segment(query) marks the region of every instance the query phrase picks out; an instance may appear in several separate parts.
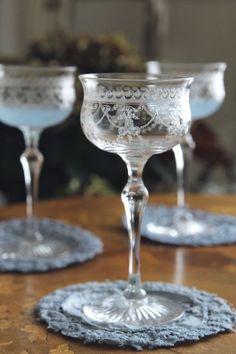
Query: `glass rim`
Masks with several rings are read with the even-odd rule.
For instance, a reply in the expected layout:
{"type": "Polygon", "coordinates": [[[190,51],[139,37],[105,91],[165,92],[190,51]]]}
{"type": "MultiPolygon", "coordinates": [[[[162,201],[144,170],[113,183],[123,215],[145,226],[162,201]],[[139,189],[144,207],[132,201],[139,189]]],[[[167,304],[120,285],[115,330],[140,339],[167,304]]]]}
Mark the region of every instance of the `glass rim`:
{"type": "Polygon", "coordinates": [[[129,82],[133,82],[154,83],[158,84],[165,83],[189,83],[189,84],[193,82],[194,78],[191,76],[187,76],[171,74],[161,74],[137,73],[89,73],[87,74],[82,74],[78,76],[80,80],[88,79],[91,80],[97,79],[102,81],[113,82],[123,82],[121,81],[129,82]]]}
{"type": "Polygon", "coordinates": [[[4,64],[0,64],[0,70],[4,70],[6,69],[10,71],[18,71],[18,70],[22,72],[32,71],[33,72],[55,72],[61,73],[65,72],[66,73],[75,73],[78,67],[74,66],[42,66],[24,65],[4,64]]]}
{"type": "Polygon", "coordinates": [[[192,70],[196,69],[200,70],[200,69],[204,71],[204,69],[207,70],[219,70],[219,69],[223,71],[227,68],[227,63],[222,61],[223,62],[167,62],[155,60],[151,60],[146,62],[146,65],[150,63],[150,64],[153,63],[159,64],[161,66],[171,67],[175,69],[183,69],[192,70]]]}

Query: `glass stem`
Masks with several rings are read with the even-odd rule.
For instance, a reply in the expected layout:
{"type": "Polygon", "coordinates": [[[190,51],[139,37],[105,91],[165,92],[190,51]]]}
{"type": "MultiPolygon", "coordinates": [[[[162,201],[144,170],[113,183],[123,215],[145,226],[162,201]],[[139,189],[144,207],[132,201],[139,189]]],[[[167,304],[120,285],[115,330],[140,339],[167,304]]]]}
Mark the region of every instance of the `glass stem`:
{"type": "Polygon", "coordinates": [[[195,144],[190,134],[188,134],[185,138],[184,142],[180,145],[175,146],[173,149],[174,156],[175,158],[177,178],[177,204],[178,208],[183,209],[187,207],[186,198],[186,194],[188,193],[189,187],[189,168],[190,162],[192,159],[193,152],[195,147],[195,144]]]}
{"type": "Polygon", "coordinates": [[[37,241],[41,241],[42,235],[38,232],[37,223],[35,220],[36,208],[38,197],[39,182],[39,178],[44,158],[43,157],[38,148],[38,145],[40,133],[37,131],[32,131],[28,129],[23,130],[26,147],[25,151],[23,153],[20,158],[20,160],[23,170],[25,182],[26,192],[26,205],[27,227],[27,236],[32,238],[36,238],[37,241]]]}
{"type": "Polygon", "coordinates": [[[146,293],[141,287],[140,262],[140,241],[141,235],[140,230],[144,209],[148,199],[148,192],[142,180],[142,174],[145,163],[127,162],[126,160],[128,172],[128,181],[122,192],[121,197],[125,209],[129,239],[129,266],[128,285],[124,292],[124,297],[131,299],[141,299],[145,297],[146,293]]]}
{"type": "Polygon", "coordinates": [[[173,151],[175,159],[176,166],[177,182],[177,204],[178,208],[184,208],[186,205],[185,191],[184,180],[184,156],[182,148],[180,144],[178,145],[176,145],[173,149],[173,151]]]}

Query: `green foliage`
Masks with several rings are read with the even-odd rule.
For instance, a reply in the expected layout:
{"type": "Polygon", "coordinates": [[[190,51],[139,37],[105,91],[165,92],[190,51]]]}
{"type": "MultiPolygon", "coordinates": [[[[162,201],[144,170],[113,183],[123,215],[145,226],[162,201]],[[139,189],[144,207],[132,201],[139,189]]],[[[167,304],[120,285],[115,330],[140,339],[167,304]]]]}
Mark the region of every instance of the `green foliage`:
{"type": "Polygon", "coordinates": [[[95,37],[90,35],[72,36],[65,35],[63,32],[50,33],[46,38],[34,42],[29,46],[28,55],[28,60],[36,64],[58,65],[72,65],[77,67],[80,73],[88,73],[95,72],[99,73],[104,72],[138,72],[144,69],[142,60],[133,48],[121,34],[114,34],[97,36],[95,37]]]}

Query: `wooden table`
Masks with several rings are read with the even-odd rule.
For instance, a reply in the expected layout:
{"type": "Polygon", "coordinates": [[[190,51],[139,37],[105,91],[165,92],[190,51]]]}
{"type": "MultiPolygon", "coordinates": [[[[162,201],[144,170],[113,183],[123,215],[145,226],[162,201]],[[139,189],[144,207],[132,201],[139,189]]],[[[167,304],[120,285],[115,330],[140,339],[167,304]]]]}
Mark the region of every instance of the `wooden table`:
{"type": "MultiPolygon", "coordinates": [[[[127,252],[128,248],[127,237],[121,227],[121,217],[123,210],[119,197],[89,197],[81,199],[75,198],[64,200],[58,200],[40,203],[39,215],[53,218],[88,229],[100,236],[104,243],[105,249],[103,254],[88,262],[52,272],[26,275],[11,273],[0,274],[0,354],[51,354],[128,353],[135,352],[129,349],[120,349],[99,345],[84,345],[77,341],[46,330],[46,326],[38,321],[34,313],[35,306],[41,297],[56,289],[78,282],[126,279],[127,275],[127,252]]],[[[142,280],[171,282],[199,288],[222,296],[230,303],[236,307],[236,245],[198,248],[162,246],[143,239],[142,246],[142,280]]],[[[193,344],[180,345],[170,349],[162,349],[142,352],[164,354],[170,353],[189,354],[236,354],[236,333],[228,333],[212,337],[193,344]]],[[[215,212],[221,212],[236,215],[236,196],[209,197],[193,196],[190,201],[192,206],[215,212]]],[[[0,210],[0,220],[18,216],[24,216],[24,206],[19,205],[6,208],[0,210]]],[[[151,196],[151,202],[173,204],[176,200],[170,196],[151,196]]]]}

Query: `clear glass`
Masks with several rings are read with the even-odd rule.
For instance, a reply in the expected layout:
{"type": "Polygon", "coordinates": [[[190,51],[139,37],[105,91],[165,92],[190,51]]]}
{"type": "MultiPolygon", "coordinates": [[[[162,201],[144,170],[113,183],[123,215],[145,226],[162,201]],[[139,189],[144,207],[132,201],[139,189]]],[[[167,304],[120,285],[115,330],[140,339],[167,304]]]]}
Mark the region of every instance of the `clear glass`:
{"type": "MultiPolygon", "coordinates": [[[[146,63],[147,73],[152,74],[169,73],[179,75],[193,76],[194,80],[190,90],[190,104],[192,116],[192,120],[197,120],[209,117],[215,113],[221,106],[225,97],[224,74],[226,67],[226,63],[202,63],[198,64],[190,63],[164,63],[156,61],[151,61],[146,63]]],[[[173,149],[176,165],[177,179],[177,210],[171,222],[163,220],[161,228],[157,224],[156,233],[166,234],[177,237],[196,235],[203,235],[214,226],[209,224],[199,218],[194,217],[186,202],[186,193],[188,190],[188,170],[192,159],[195,143],[190,133],[185,136],[180,145],[175,146],[173,149]]]]}
{"type": "Polygon", "coordinates": [[[39,177],[44,158],[38,148],[38,144],[41,131],[46,128],[62,122],[72,111],[75,100],[75,67],[42,67],[22,66],[0,65],[0,120],[5,124],[19,128],[22,132],[24,137],[26,147],[20,158],[24,174],[26,191],[26,219],[22,220],[24,232],[24,235],[18,235],[20,231],[13,227],[11,222],[9,222],[9,227],[4,226],[4,232],[7,233],[7,238],[0,245],[0,257],[5,259],[14,258],[26,259],[51,257],[63,253],[68,249],[68,245],[55,237],[41,233],[39,227],[39,221],[36,217],[35,212],[38,197],[39,177]]]}
{"type": "MultiPolygon", "coordinates": [[[[84,92],[84,99],[81,112],[81,122],[82,128],[88,140],[102,150],[118,154],[126,163],[128,171],[128,181],[122,192],[121,197],[125,210],[127,220],[129,239],[129,261],[128,284],[123,293],[106,291],[93,294],[93,303],[83,305],[83,312],[87,319],[98,325],[107,326],[111,324],[124,328],[128,325],[137,328],[147,325],[156,326],[179,318],[184,313],[184,307],[181,301],[177,301],[174,294],[146,293],[141,284],[140,265],[140,227],[145,206],[148,199],[148,192],[143,183],[142,174],[144,166],[149,157],[154,154],[164,152],[172,148],[182,140],[184,136],[188,133],[191,121],[191,115],[189,103],[189,89],[192,79],[173,76],[160,76],[141,74],[89,74],[80,76],[84,92]]],[[[74,313],[73,308],[70,313],[74,313]]]]}

